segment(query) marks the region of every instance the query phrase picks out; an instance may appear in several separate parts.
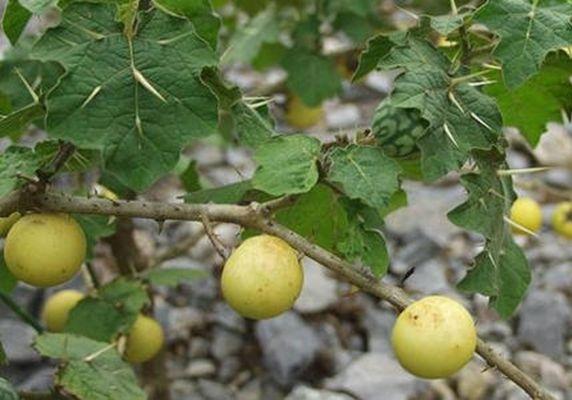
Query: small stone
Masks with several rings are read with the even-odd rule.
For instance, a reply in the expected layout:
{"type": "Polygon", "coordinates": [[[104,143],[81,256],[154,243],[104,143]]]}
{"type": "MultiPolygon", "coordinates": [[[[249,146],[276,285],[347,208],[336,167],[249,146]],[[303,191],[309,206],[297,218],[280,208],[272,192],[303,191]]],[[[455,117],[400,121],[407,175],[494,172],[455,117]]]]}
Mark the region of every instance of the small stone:
{"type": "Polygon", "coordinates": [[[401,275],[407,272],[412,267],[416,267],[437,255],[441,249],[434,241],[422,234],[419,234],[415,240],[411,240],[398,250],[393,258],[391,266],[391,271],[395,274],[401,275]]]}
{"type": "Polygon", "coordinates": [[[224,385],[214,381],[207,380],[201,379],[198,383],[198,390],[203,396],[207,400],[234,400],[234,396],[232,391],[224,385]]]}
{"type": "Polygon", "coordinates": [[[197,359],[191,361],[185,372],[187,376],[194,378],[213,376],[216,372],[216,366],[211,360],[207,359],[197,359]]]}
{"type": "Polygon", "coordinates": [[[364,326],[368,335],[368,351],[382,353],[389,353],[391,350],[391,334],[396,318],[395,314],[387,310],[381,310],[374,308],[368,308],[365,315],[362,323],[364,326]]]}
{"type": "Polygon", "coordinates": [[[254,379],[249,382],[243,386],[237,394],[236,400],[262,400],[262,392],[261,383],[259,379],[254,379]]]}
{"type": "Polygon", "coordinates": [[[196,385],[192,381],[186,380],[176,380],[171,383],[169,387],[170,388],[171,400],[203,400],[202,396],[196,392],[196,385]]]}
{"type": "Polygon", "coordinates": [[[227,329],[242,333],[246,333],[246,323],[244,319],[227,305],[225,302],[220,302],[215,305],[214,311],[212,317],[213,322],[227,329]]]}
{"type": "Polygon", "coordinates": [[[520,322],[518,328],[518,338],[521,343],[532,346],[536,350],[541,353],[556,358],[561,357],[564,352],[565,338],[567,331],[567,325],[572,314],[571,308],[568,304],[565,296],[560,293],[541,290],[532,290],[525,300],[520,311],[520,322]]]}
{"type": "Polygon", "coordinates": [[[531,375],[537,377],[548,387],[552,389],[565,389],[569,388],[569,384],[564,367],[542,354],[529,351],[521,351],[514,356],[515,364],[531,375]]]}
{"type": "Polygon", "coordinates": [[[495,378],[494,371],[483,371],[483,366],[476,363],[469,363],[466,367],[461,370],[456,377],[457,381],[457,392],[462,399],[469,400],[485,400],[489,388],[494,385],[496,380],[495,378]]]}
{"type": "Polygon", "coordinates": [[[566,262],[549,268],[542,278],[542,282],[546,287],[558,290],[567,293],[572,294],[572,262],[566,262]]]}
{"type": "Polygon", "coordinates": [[[241,359],[237,357],[228,357],[221,361],[217,373],[217,380],[223,382],[229,382],[240,372],[242,365],[241,359]]]}
{"type": "Polygon", "coordinates": [[[233,332],[228,331],[225,328],[215,327],[213,334],[213,339],[211,347],[211,354],[219,361],[221,361],[228,357],[239,353],[243,345],[243,340],[241,336],[233,332]]]}
{"type": "Polygon", "coordinates": [[[32,344],[36,336],[36,331],[28,325],[18,320],[6,319],[4,320],[0,320],[0,337],[8,360],[12,363],[31,363],[39,361],[41,358],[39,354],[32,348],[32,344]]]}
{"type": "Polygon", "coordinates": [[[343,371],[339,374],[327,380],[325,386],[327,389],[346,392],[362,400],[379,400],[382,393],[384,400],[402,400],[415,397],[422,389],[427,388],[427,383],[414,377],[403,369],[393,357],[389,355],[377,353],[367,353],[354,361],[343,371]]]}
{"type": "Polygon", "coordinates": [[[203,314],[197,309],[190,307],[183,307],[181,308],[170,308],[168,316],[168,326],[167,333],[169,341],[178,340],[189,340],[192,332],[203,328],[206,322],[203,314]]]}
{"type": "Polygon", "coordinates": [[[446,276],[446,268],[442,260],[438,259],[432,259],[416,267],[414,273],[406,280],[405,285],[407,290],[416,292],[428,295],[433,294],[440,294],[450,292],[452,291],[446,276]]]}
{"type": "Polygon", "coordinates": [[[328,109],[325,115],[326,124],[329,129],[342,129],[347,128],[354,127],[358,126],[361,118],[360,111],[356,105],[352,104],[336,104],[336,105],[328,109]]]}
{"type": "Polygon", "coordinates": [[[39,367],[41,368],[32,371],[28,370],[27,373],[28,378],[25,381],[18,385],[18,390],[31,391],[43,391],[52,390],[54,382],[54,377],[56,372],[54,368],[46,367],[39,367]]]}
{"type": "Polygon", "coordinates": [[[337,289],[337,281],[328,274],[326,269],[312,259],[306,257],[303,259],[304,273],[304,285],[300,296],[297,300],[294,306],[295,310],[301,313],[314,313],[321,312],[327,309],[338,301],[339,297],[337,289]]]}
{"type": "Polygon", "coordinates": [[[258,322],[255,328],[255,333],[263,354],[263,362],[271,376],[281,385],[288,386],[298,377],[302,375],[307,367],[312,363],[321,347],[319,337],[306,323],[303,319],[293,312],[287,312],[275,318],[258,322]]]}
{"type": "Polygon", "coordinates": [[[210,342],[206,339],[202,337],[197,336],[191,338],[189,347],[188,354],[191,359],[208,357],[209,353],[210,347],[210,342]]]}
{"type": "Polygon", "coordinates": [[[347,395],[330,391],[314,389],[306,386],[298,386],[283,400],[352,400],[353,398],[347,395]]]}

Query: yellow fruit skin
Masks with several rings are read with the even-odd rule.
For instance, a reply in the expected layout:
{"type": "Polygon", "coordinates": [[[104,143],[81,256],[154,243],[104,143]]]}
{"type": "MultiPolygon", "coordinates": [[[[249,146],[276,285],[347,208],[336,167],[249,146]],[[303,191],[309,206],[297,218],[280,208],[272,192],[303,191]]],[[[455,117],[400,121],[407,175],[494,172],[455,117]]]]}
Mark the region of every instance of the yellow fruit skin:
{"type": "Polygon", "coordinates": [[[232,253],[224,267],[221,279],[222,293],[228,304],[237,312],[245,317],[255,319],[264,319],[276,316],[291,308],[301,291],[303,283],[303,270],[298,260],[296,252],[283,240],[269,235],[260,235],[246,240],[232,253]]]}
{"type": "Polygon", "coordinates": [[[304,104],[300,98],[296,96],[292,96],[289,100],[286,109],[286,115],[285,117],[288,124],[294,128],[303,129],[311,127],[317,124],[323,117],[324,112],[322,106],[314,107],[310,107],[304,104]]]}
{"type": "MultiPolygon", "coordinates": [[[[510,213],[510,219],[517,224],[533,232],[538,232],[542,225],[542,212],[541,208],[537,202],[530,198],[518,198],[512,205],[510,213]]],[[[518,234],[527,235],[528,233],[513,226],[513,233],[518,234]]]]}
{"type": "Polygon", "coordinates": [[[411,304],[400,314],[394,326],[392,334],[392,345],[396,356],[402,366],[412,374],[422,378],[431,379],[445,378],[459,371],[472,357],[476,347],[477,334],[472,317],[462,305],[451,299],[441,296],[429,296],[411,304]]]}
{"type": "Polygon", "coordinates": [[[125,356],[126,360],[131,363],[143,363],[155,357],[161,349],[164,343],[164,334],[162,328],[157,321],[149,317],[140,314],[128,334],[126,345],[125,356]]]}
{"type": "Polygon", "coordinates": [[[0,237],[5,237],[13,225],[21,218],[21,214],[19,212],[15,212],[6,217],[4,217],[0,218],[0,237]]]}
{"type": "Polygon", "coordinates": [[[68,319],[70,311],[85,297],[81,292],[74,290],[62,290],[50,297],[46,302],[42,311],[42,319],[47,327],[48,330],[52,332],[61,332],[63,331],[68,319]]]}
{"type": "Polygon", "coordinates": [[[34,286],[41,287],[50,287],[66,282],[78,272],[85,258],[86,250],[86,241],[85,236],[80,226],[71,216],[64,214],[31,214],[23,217],[10,229],[5,243],[4,254],[7,267],[17,279],[34,286]]]}
{"type": "Polygon", "coordinates": [[[552,219],[552,223],[554,228],[556,232],[563,236],[567,238],[572,239],[572,202],[560,202],[557,206],[553,214],[552,219]]]}

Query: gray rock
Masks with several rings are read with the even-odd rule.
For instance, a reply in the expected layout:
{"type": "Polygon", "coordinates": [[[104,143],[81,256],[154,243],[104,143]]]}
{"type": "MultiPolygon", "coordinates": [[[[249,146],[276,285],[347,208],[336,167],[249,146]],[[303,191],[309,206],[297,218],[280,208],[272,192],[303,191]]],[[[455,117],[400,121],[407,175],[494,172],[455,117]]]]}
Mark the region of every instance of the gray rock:
{"type": "Polygon", "coordinates": [[[232,390],[225,386],[217,382],[208,380],[201,379],[198,383],[198,390],[203,396],[205,400],[234,400],[234,396],[232,390]]]}
{"type": "Polygon", "coordinates": [[[540,381],[550,389],[566,389],[570,387],[570,383],[566,374],[564,367],[555,362],[545,355],[529,351],[522,351],[515,355],[514,360],[517,365],[526,372],[533,376],[540,378],[540,381]]]}
{"type": "Polygon", "coordinates": [[[41,367],[35,370],[31,370],[27,369],[27,379],[18,385],[18,390],[31,391],[45,391],[50,390],[53,388],[55,369],[50,367],[41,367]]]}
{"type": "Polygon", "coordinates": [[[188,352],[188,356],[192,359],[206,357],[209,355],[210,347],[210,342],[204,338],[196,336],[191,338],[189,347],[188,352]]]}
{"type": "Polygon", "coordinates": [[[227,329],[242,333],[246,333],[246,323],[244,319],[227,305],[227,304],[223,302],[218,302],[215,306],[212,316],[213,322],[227,329]]]}
{"type": "Polygon", "coordinates": [[[271,375],[280,385],[287,386],[293,383],[294,379],[301,375],[304,371],[314,360],[316,355],[320,349],[321,345],[318,335],[296,314],[292,312],[287,312],[278,317],[256,323],[255,333],[262,350],[264,364],[271,375]]]}
{"type": "Polygon", "coordinates": [[[396,318],[394,313],[387,310],[381,310],[374,308],[368,308],[362,322],[368,335],[368,352],[389,353],[391,350],[391,344],[390,342],[391,334],[396,318]]]}
{"type": "Polygon", "coordinates": [[[169,387],[170,388],[171,400],[205,400],[197,391],[196,385],[192,381],[179,379],[172,382],[169,387]]]}
{"type": "Polygon", "coordinates": [[[462,399],[469,400],[486,400],[486,395],[490,387],[494,385],[496,380],[496,371],[483,371],[483,365],[472,362],[460,371],[456,377],[457,383],[457,392],[462,399]]]}
{"type": "Polygon", "coordinates": [[[338,301],[339,297],[337,289],[337,281],[328,274],[326,269],[312,259],[306,257],[303,259],[304,271],[304,285],[300,296],[293,307],[300,313],[314,313],[321,312],[327,309],[338,301]]]}
{"type": "Polygon", "coordinates": [[[347,395],[330,391],[314,389],[306,386],[298,386],[283,400],[353,400],[353,398],[347,395]]]}
{"type": "Polygon", "coordinates": [[[337,373],[348,365],[353,359],[351,352],[344,348],[342,346],[335,327],[331,323],[324,322],[317,326],[316,329],[324,348],[321,352],[321,357],[326,359],[331,372],[337,373]]]}
{"type": "Polygon", "coordinates": [[[572,293],[572,262],[566,262],[549,268],[542,278],[542,282],[547,288],[551,288],[562,291],[568,293],[572,293]]]}
{"type": "Polygon", "coordinates": [[[571,310],[564,295],[557,293],[540,290],[533,290],[527,297],[520,311],[520,322],[518,328],[518,338],[521,343],[532,346],[535,350],[552,357],[559,358],[564,352],[566,330],[571,314],[571,310]]]}
{"type": "Polygon", "coordinates": [[[238,354],[243,345],[243,340],[241,336],[224,328],[219,327],[215,327],[213,334],[213,340],[211,346],[211,353],[219,362],[230,356],[238,354]]]}
{"type": "Polygon", "coordinates": [[[262,392],[261,383],[259,379],[254,379],[249,382],[243,386],[237,394],[236,400],[262,400],[262,392]]]}
{"type": "Polygon", "coordinates": [[[452,224],[446,217],[447,212],[464,201],[466,197],[464,190],[457,185],[449,187],[432,187],[414,182],[405,182],[404,189],[408,194],[408,207],[400,209],[388,215],[386,219],[387,229],[391,232],[401,235],[405,235],[419,230],[443,247],[447,245],[450,237],[460,232],[461,229],[452,224]]]}
{"type": "Polygon", "coordinates": [[[441,259],[432,259],[416,267],[414,273],[406,280],[405,285],[406,289],[425,294],[440,294],[449,292],[452,290],[448,282],[446,275],[446,267],[441,259]]]}
{"type": "Polygon", "coordinates": [[[240,357],[228,357],[221,361],[219,367],[217,371],[217,380],[225,383],[230,381],[239,373],[242,366],[242,362],[240,357]]]}
{"type": "Polygon", "coordinates": [[[426,388],[427,384],[403,370],[396,360],[392,357],[388,355],[377,353],[366,353],[355,361],[346,369],[332,378],[327,380],[325,385],[326,389],[343,391],[357,397],[361,400],[379,400],[382,393],[384,400],[405,400],[414,396],[422,389],[426,388]]]}
{"type": "Polygon", "coordinates": [[[18,320],[6,319],[0,321],[0,338],[1,340],[8,359],[11,363],[30,363],[40,361],[40,356],[31,346],[36,336],[36,331],[28,325],[18,320]]]}
{"type": "Polygon", "coordinates": [[[191,361],[189,365],[185,371],[186,376],[194,378],[212,376],[216,373],[216,367],[214,363],[209,359],[196,359],[191,361]]]}
{"type": "Polygon", "coordinates": [[[167,332],[168,340],[189,340],[193,331],[199,330],[203,328],[206,322],[203,313],[196,309],[191,307],[184,307],[180,308],[169,308],[167,319],[168,327],[167,332]]]}
{"type": "Polygon", "coordinates": [[[416,267],[428,260],[436,256],[440,252],[440,247],[432,240],[420,233],[416,239],[409,241],[394,254],[391,266],[391,272],[401,275],[408,271],[411,267],[415,266],[416,267]]]}
{"type": "Polygon", "coordinates": [[[327,127],[331,129],[342,129],[346,128],[355,127],[359,125],[360,121],[360,110],[356,105],[352,104],[337,104],[331,107],[328,107],[325,117],[327,127]]]}

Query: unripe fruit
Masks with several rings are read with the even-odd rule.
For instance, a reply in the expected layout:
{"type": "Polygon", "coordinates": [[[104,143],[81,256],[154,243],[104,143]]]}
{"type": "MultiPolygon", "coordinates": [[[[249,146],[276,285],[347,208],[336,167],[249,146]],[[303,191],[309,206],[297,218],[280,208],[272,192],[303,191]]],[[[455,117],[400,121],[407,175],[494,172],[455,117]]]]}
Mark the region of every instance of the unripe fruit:
{"type": "MultiPolygon", "coordinates": [[[[510,211],[510,219],[515,223],[535,233],[539,231],[542,225],[542,212],[541,208],[537,202],[530,198],[518,198],[513,204],[510,211]]],[[[525,235],[529,233],[517,227],[513,226],[513,232],[516,234],[520,234],[525,235]]]]}
{"type": "Polygon", "coordinates": [[[445,378],[459,371],[472,357],[476,347],[477,334],[472,317],[462,305],[451,299],[441,296],[429,296],[411,304],[398,317],[392,332],[392,346],[399,362],[409,372],[419,377],[430,379],[445,378]]]}
{"type": "Polygon", "coordinates": [[[282,313],[291,308],[301,291],[303,282],[303,270],[298,260],[297,253],[286,242],[279,238],[267,235],[260,235],[246,240],[232,253],[224,267],[221,279],[222,293],[228,304],[237,312],[243,316],[254,319],[264,319],[273,317],[282,313]]]}
{"type": "Polygon", "coordinates": [[[21,218],[21,214],[19,212],[15,212],[6,217],[4,217],[0,218],[0,237],[5,237],[13,225],[21,218]]]}
{"type": "Polygon", "coordinates": [[[68,319],[70,311],[85,297],[81,292],[74,290],[62,290],[51,296],[46,302],[42,311],[42,315],[41,316],[43,321],[46,325],[48,330],[52,332],[62,332],[64,329],[68,319]]]}
{"type": "Polygon", "coordinates": [[[308,128],[317,124],[323,117],[324,112],[322,106],[312,107],[305,105],[301,99],[297,96],[292,96],[287,103],[285,119],[289,125],[295,128],[302,129],[308,128]]]}
{"type": "Polygon", "coordinates": [[[85,259],[86,249],[86,240],[83,231],[78,223],[70,216],[66,214],[31,214],[23,217],[11,228],[6,239],[4,250],[4,254],[7,267],[17,279],[34,286],[41,287],[54,286],[66,282],[76,274],[85,259]]]}
{"type": "Polygon", "coordinates": [[[563,236],[567,238],[572,239],[572,202],[560,202],[557,206],[553,214],[552,219],[553,226],[556,232],[563,236]]]}
{"type": "Polygon", "coordinates": [[[149,317],[143,315],[139,315],[130,330],[127,337],[125,353],[126,360],[131,363],[143,363],[153,358],[158,354],[162,347],[164,342],[164,334],[162,328],[157,321],[149,317]]]}

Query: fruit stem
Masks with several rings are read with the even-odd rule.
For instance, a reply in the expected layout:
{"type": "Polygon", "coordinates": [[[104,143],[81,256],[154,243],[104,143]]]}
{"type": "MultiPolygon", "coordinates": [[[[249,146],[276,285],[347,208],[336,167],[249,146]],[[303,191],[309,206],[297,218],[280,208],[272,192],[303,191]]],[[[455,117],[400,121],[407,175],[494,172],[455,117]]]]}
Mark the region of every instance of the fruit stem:
{"type": "Polygon", "coordinates": [[[39,335],[45,331],[43,326],[32,316],[26,311],[22,308],[9,296],[3,292],[0,291],[0,300],[9,308],[23,321],[35,329],[39,335]]]}

